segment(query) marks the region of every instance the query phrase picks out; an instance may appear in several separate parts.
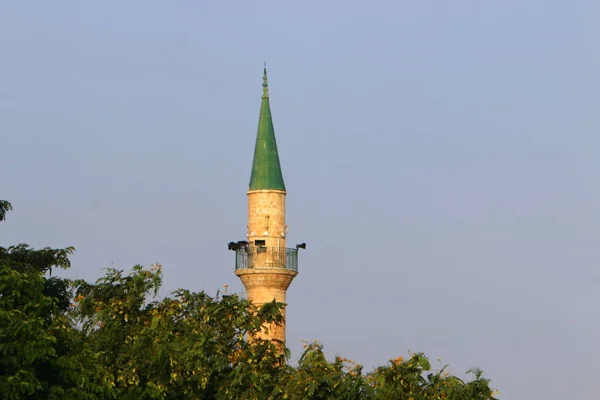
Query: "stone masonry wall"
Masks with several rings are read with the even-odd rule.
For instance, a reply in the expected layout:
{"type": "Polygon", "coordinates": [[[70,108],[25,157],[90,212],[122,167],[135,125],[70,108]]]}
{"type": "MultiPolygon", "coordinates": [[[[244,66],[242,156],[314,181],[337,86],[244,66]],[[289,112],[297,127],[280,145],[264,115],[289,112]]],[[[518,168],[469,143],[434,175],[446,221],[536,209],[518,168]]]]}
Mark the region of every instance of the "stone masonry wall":
{"type": "Polygon", "coordinates": [[[265,247],[286,247],[285,230],[285,192],[273,190],[258,190],[248,192],[248,240],[251,246],[254,245],[254,240],[265,240],[265,247]]]}

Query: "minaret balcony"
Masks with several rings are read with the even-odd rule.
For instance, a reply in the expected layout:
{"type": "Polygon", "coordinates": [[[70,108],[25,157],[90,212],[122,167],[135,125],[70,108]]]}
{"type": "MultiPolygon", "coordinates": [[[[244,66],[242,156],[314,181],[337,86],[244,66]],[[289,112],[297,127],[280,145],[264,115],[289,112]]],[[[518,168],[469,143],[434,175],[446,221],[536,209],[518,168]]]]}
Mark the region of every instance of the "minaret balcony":
{"type": "Polygon", "coordinates": [[[236,255],[235,270],[258,268],[281,269],[298,271],[298,248],[270,247],[262,247],[250,246],[235,249],[236,255]]]}

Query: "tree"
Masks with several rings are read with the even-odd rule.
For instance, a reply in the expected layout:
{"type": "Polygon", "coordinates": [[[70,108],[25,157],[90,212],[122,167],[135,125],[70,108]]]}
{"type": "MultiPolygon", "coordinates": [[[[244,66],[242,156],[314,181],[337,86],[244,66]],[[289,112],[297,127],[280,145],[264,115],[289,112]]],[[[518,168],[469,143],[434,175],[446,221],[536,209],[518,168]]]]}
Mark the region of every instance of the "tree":
{"type": "Polygon", "coordinates": [[[92,394],[102,392],[93,355],[87,351],[85,338],[73,325],[69,314],[71,291],[68,280],[45,276],[53,268],[65,268],[69,266],[68,255],[72,253],[73,248],[35,250],[24,244],[5,248],[0,247],[0,390],[5,399],[79,399],[94,398],[92,394]]]}
{"type": "Polygon", "coordinates": [[[265,323],[281,322],[280,304],[270,303],[258,310],[247,301],[235,296],[219,296],[212,298],[206,294],[180,290],[173,293],[173,297],[161,299],[156,298],[162,279],[162,268],[158,265],[149,270],[137,265],[128,276],[121,271],[110,268],[104,277],[92,285],[82,281],[76,281],[78,320],[94,351],[102,355],[100,361],[108,372],[117,397],[124,399],[247,399],[262,398],[274,392],[284,356],[280,354],[272,343],[260,340],[245,341],[245,335],[256,335],[265,323]]]}
{"type": "MultiPolygon", "coordinates": [[[[87,350],[85,338],[72,324],[70,299],[72,295],[69,280],[48,276],[53,268],[70,268],[69,255],[73,254],[74,248],[58,249],[47,248],[36,250],[25,244],[0,248],[0,397],[7,399],[90,399],[103,392],[99,371],[92,355],[87,350]]],[[[5,219],[5,212],[12,208],[9,202],[0,201],[0,219],[5,219]]]]}
{"type": "MultiPolygon", "coordinates": [[[[164,298],[157,297],[163,280],[160,264],[148,269],[138,265],[128,274],[109,268],[103,277],[93,284],[81,280],[75,281],[50,276],[53,268],[69,269],[73,248],[35,250],[24,243],[6,248],[0,247],[0,399],[74,399],[92,400],[124,399],[219,399],[262,399],[434,400],[494,400],[494,394],[480,370],[472,370],[473,380],[464,381],[445,372],[446,367],[433,371],[427,358],[421,353],[412,354],[407,360],[398,357],[366,374],[360,365],[342,357],[328,361],[319,342],[306,343],[297,367],[286,364],[289,354],[287,350],[282,354],[274,343],[258,339],[248,340],[270,324],[282,322],[281,303],[271,302],[259,308],[235,295],[209,295],[181,289],[164,298]]],[[[0,200],[0,220],[4,220],[12,205],[0,200]]]]}
{"type": "Polygon", "coordinates": [[[342,399],[353,400],[368,399],[369,389],[362,373],[362,366],[343,357],[336,357],[332,363],[328,361],[323,351],[323,345],[316,341],[314,342],[305,342],[303,353],[296,368],[288,368],[288,372],[282,383],[283,391],[289,399],[342,399]]]}
{"type": "Polygon", "coordinates": [[[5,220],[5,216],[8,211],[12,210],[12,204],[5,200],[0,200],[0,222],[4,220],[5,220]]]}
{"type": "Polygon", "coordinates": [[[423,353],[414,353],[406,360],[400,357],[390,360],[388,364],[377,368],[366,377],[370,388],[371,400],[419,400],[438,399],[459,400],[494,399],[493,392],[489,386],[489,380],[482,378],[482,371],[476,370],[471,371],[475,379],[469,382],[465,382],[460,379],[445,372],[447,366],[432,372],[430,362],[423,353]]]}

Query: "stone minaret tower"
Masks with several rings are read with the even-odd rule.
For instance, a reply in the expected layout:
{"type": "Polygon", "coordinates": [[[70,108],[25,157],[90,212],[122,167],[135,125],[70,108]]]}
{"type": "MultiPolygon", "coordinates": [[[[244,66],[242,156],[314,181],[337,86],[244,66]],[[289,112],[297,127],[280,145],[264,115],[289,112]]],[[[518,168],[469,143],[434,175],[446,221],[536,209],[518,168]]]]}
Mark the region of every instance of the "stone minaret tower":
{"type": "MultiPolygon", "coordinates": [[[[248,212],[247,241],[229,243],[229,249],[236,251],[236,274],[241,280],[246,290],[248,299],[258,306],[274,300],[285,303],[287,289],[298,272],[298,248],[306,248],[304,243],[293,248],[286,248],[287,225],[285,223],[285,204],[286,190],[280,165],[270,108],[266,68],[265,67],[263,79],[263,91],[258,128],[248,194],[248,212]]],[[[285,341],[285,323],[280,326],[270,326],[267,331],[262,333],[260,337],[285,341]]]]}

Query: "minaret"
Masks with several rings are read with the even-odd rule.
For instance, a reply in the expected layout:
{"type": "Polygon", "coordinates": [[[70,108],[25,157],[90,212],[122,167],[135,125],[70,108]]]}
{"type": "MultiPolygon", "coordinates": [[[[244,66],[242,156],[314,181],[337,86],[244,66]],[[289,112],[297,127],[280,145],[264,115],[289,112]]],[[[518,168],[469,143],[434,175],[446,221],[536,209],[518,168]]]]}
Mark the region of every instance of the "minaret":
{"type": "MultiPolygon", "coordinates": [[[[230,249],[236,251],[236,274],[241,280],[246,290],[248,299],[258,306],[274,300],[285,303],[287,289],[298,272],[298,248],[305,248],[305,243],[290,249],[286,247],[287,226],[285,222],[285,204],[286,190],[281,169],[270,108],[266,67],[263,78],[263,91],[261,107],[248,195],[248,210],[247,241],[228,244],[230,249]]],[[[285,321],[283,325],[268,327],[268,331],[262,333],[260,337],[285,341],[285,321]]],[[[282,313],[285,319],[285,308],[282,313]]]]}

